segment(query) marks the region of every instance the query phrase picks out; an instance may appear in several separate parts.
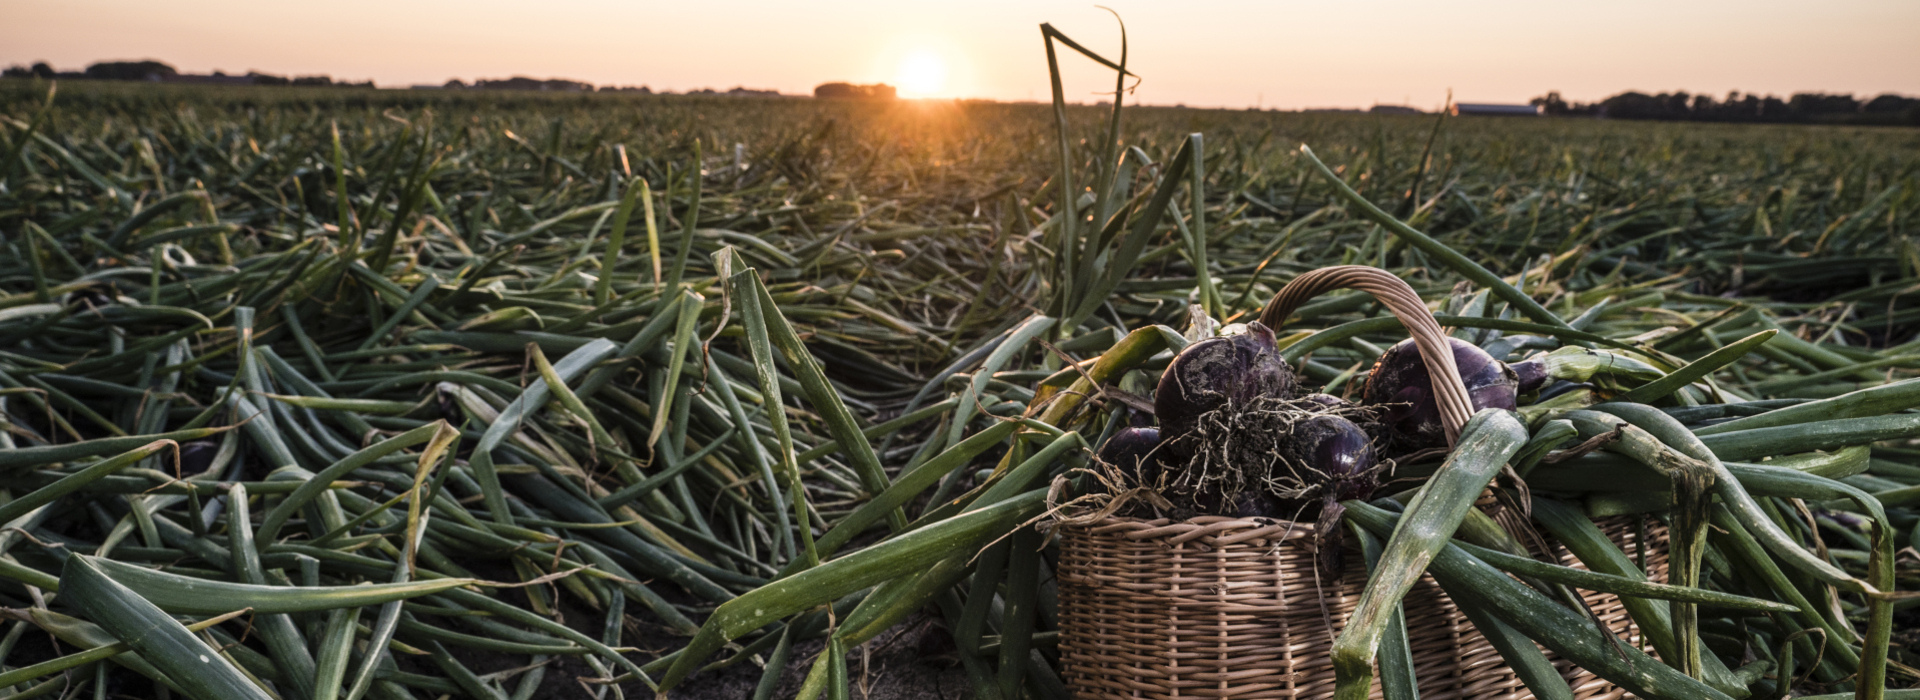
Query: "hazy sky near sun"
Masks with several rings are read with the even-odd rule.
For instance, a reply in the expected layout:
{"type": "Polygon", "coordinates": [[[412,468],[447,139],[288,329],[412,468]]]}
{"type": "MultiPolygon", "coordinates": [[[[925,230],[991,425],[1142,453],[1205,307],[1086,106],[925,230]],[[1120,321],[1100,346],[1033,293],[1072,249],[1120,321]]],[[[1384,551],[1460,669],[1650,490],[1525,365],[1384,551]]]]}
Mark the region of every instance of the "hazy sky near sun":
{"type": "MultiPolygon", "coordinates": [[[[1086,0],[850,1],[845,2],[548,0],[538,3],[495,0],[56,0],[0,0],[0,64],[46,61],[65,71],[102,59],[159,59],[187,72],[322,74],[390,86],[524,75],[676,90],[742,86],[803,93],[826,81],[925,83],[933,95],[1046,100],[1049,85],[1038,23],[1048,22],[1092,49],[1117,58],[1120,34],[1113,18],[1086,0]]],[[[1131,68],[1145,78],[1133,99],[1152,104],[1289,108],[1402,103],[1437,108],[1450,87],[1458,101],[1520,102],[1555,88],[1573,100],[1591,100],[1626,90],[1708,93],[1818,91],[1920,95],[1920,0],[1624,0],[1590,3],[1503,0],[1298,2],[1103,0],[1127,20],[1131,68]]],[[[1063,54],[1069,100],[1095,102],[1112,80],[1078,55],[1063,54]]]]}

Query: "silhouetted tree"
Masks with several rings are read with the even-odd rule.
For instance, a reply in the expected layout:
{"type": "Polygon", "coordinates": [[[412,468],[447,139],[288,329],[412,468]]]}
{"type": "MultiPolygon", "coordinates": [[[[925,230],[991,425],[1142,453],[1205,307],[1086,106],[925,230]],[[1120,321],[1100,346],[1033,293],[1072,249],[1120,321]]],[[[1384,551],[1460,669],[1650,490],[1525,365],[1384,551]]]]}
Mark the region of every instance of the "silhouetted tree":
{"type": "Polygon", "coordinates": [[[1920,99],[1908,98],[1889,93],[1880,95],[1864,104],[1861,111],[1869,113],[1897,113],[1920,105],[1920,99]]]}
{"type": "Polygon", "coordinates": [[[898,96],[895,88],[886,84],[856,85],[843,82],[832,82],[816,86],[814,93],[815,98],[830,99],[893,99],[898,96]]]}
{"type": "Polygon", "coordinates": [[[1789,109],[1797,116],[1815,119],[1828,115],[1845,115],[1859,112],[1859,103],[1850,95],[1831,95],[1820,93],[1800,93],[1792,96],[1788,102],[1789,109]]]}
{"type": "Polygon", "coordinates": [[[1529,103],[1541,109],[1542,113],[1551,116],[1565,115],[1571,111],[1571,106],[1566,102],[1558,91],[1550,91],[1547,95],[1535,98],[1529,103]]]}
{"type": "Polygon", "coordinates": [[[505,79],[477,79],[472,86],[476,89],[509,90],[554,91],[572,92],[579,91],[593,91],[593,86],[587,83],[563,79],[536,79],[520,76],[505,79]]]}
{"type": "Polygon", "coordinates": [[[171,66],[165,63],[153,60],[125,62],[101,62],[90,65],[85,69],[84,76],[89,79],[139,81],[149,80],[151,76],[163,78],[178,75],[177,71],[171,66]]]}

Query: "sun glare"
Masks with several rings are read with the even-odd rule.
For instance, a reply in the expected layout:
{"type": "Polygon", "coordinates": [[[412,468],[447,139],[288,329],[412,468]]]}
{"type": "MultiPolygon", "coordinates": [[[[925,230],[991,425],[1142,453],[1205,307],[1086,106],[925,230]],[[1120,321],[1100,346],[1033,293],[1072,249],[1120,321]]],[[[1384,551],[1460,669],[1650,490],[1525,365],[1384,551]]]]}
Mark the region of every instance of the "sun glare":
{"type": "Polygon", "coordinates": [[[919,51],[906,56],[899,65],[896,77],[896,85],[901,95],[907,97],[926,97],[938,94],[945,86],[947,75],[947,68],[940,56],[928,51],[919,51]]]}

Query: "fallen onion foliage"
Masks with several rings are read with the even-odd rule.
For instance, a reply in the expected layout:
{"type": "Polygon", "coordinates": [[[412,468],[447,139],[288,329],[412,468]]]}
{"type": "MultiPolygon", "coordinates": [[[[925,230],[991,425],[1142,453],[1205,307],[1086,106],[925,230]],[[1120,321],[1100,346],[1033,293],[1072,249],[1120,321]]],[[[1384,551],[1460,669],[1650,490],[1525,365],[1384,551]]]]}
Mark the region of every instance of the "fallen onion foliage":
{"type": "MultiPolygon", "coordinates": [[[[0,652],[12,691],[72,694],[97,681],[229,698],[544,697],[553,692],[629,693],[699,681],[712,665],[767,661],[764,698],[788,665],[812,664],[801,693],[846,693],[850,651],[916,613],[942,617],[981,696],[1059,697],[1054,548],[1034,526],[1055,479],[1082,491],[1101,448],[1143,437],[1166,365],[1220,322],[1252,323],[1284,283],[1312,269],[1369,264],[1407,281],[1454,339],[1518,369],[1516,412],[1481,411],[1450,455],[1421,460],[1371,444],[1396,463],[1373,496],[1323,510],[1368,533],[1378,583],[1335,650],[1345,697],[1360,697],[1410,576],[1427,570],[1465,606],[1646,697],[1778,697],[1790,690],[1877,698],[1920,681],[1906,619],[1920,529],[1920,353],[1916,349],[1913,132],[1554,121],[1492,124],[1403,118],[1126,108],[1127,67],[1043,28],[1055,75],[1053,108],[984,104],[875,105],[682,97],[445,95],[0,83],[0,604],[14,609],[0,652]],[[1513,562],[1512,548],[1454,535],[1485,488],[1592,570],[1513,562]],[[1626,513],[1672,525],[1675,578],[1656,588],[1592,523],[1626,513]],[[1605,586],[1621,595],[1656,655],[1606,641],[1554,587],[1605,586]],[[1105,111],[1067,104],[1057,65],[1062,47],[1114,69],[1119,92],[1105,111]],[[21,643],[32,629],[84,650],[57,664],[21,643]],[[511,659],[498,674],[467,667],[473,653],[511,659]]],[[[1373,363],[1407,333],[1364,294],[1333,293],[1268,320],[1297,389],[1361,399],[1373,363]]],[[[1143,482],[1172,467],[1115,446],[1143,482]]],[[[1411,676],[1382,683],[1401,698],[1411,676]]]]}

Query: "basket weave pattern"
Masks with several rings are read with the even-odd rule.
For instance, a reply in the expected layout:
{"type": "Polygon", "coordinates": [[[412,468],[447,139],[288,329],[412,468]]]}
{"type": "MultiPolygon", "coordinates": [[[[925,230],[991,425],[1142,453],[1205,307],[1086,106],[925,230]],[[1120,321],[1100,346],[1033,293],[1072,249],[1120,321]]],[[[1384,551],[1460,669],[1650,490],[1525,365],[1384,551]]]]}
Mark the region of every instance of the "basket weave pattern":
{"type": "MultiPolygon", "coordinates": [[[[1350,553],[1340,581],[1316,581],[1311,524],[1213,517],[1177,522],[1111,517],[1088,525],[1064,525],[1060,568],[1062,677],[1080,700],[1181,700],[1207,698],[1301,699],[1332,697],[1335,677],[1327,651],[1358,600],[1367,578],[1357,552],[1350,553]]],[[[1404,600],[1416,678],[1424,699],[1516,700],[1533,697],[1433,581],[1424,577],[1404,600]]],[[[1610,700],[1629,696],[1603,680],[1556,659],[1579,700],[1610,700]]],[[[1586,593],[1588,603],[1615,634],[1642,645],[1621,604],[1612,595],[1586,593]]],[[[1621,518],[1603,523],[1605,531],[1632,556],[1635,521],[1621,518]]],[[[1661,581],[1666,568],[1663,545],[1648,550],[1647,565],[1661,581]]],[[[1649,525],[1649,540],[1664,544],[1665,530],[1649,525]]],[[[1373,698],[1382,695],[1376,681],[1373,698]]]]}

